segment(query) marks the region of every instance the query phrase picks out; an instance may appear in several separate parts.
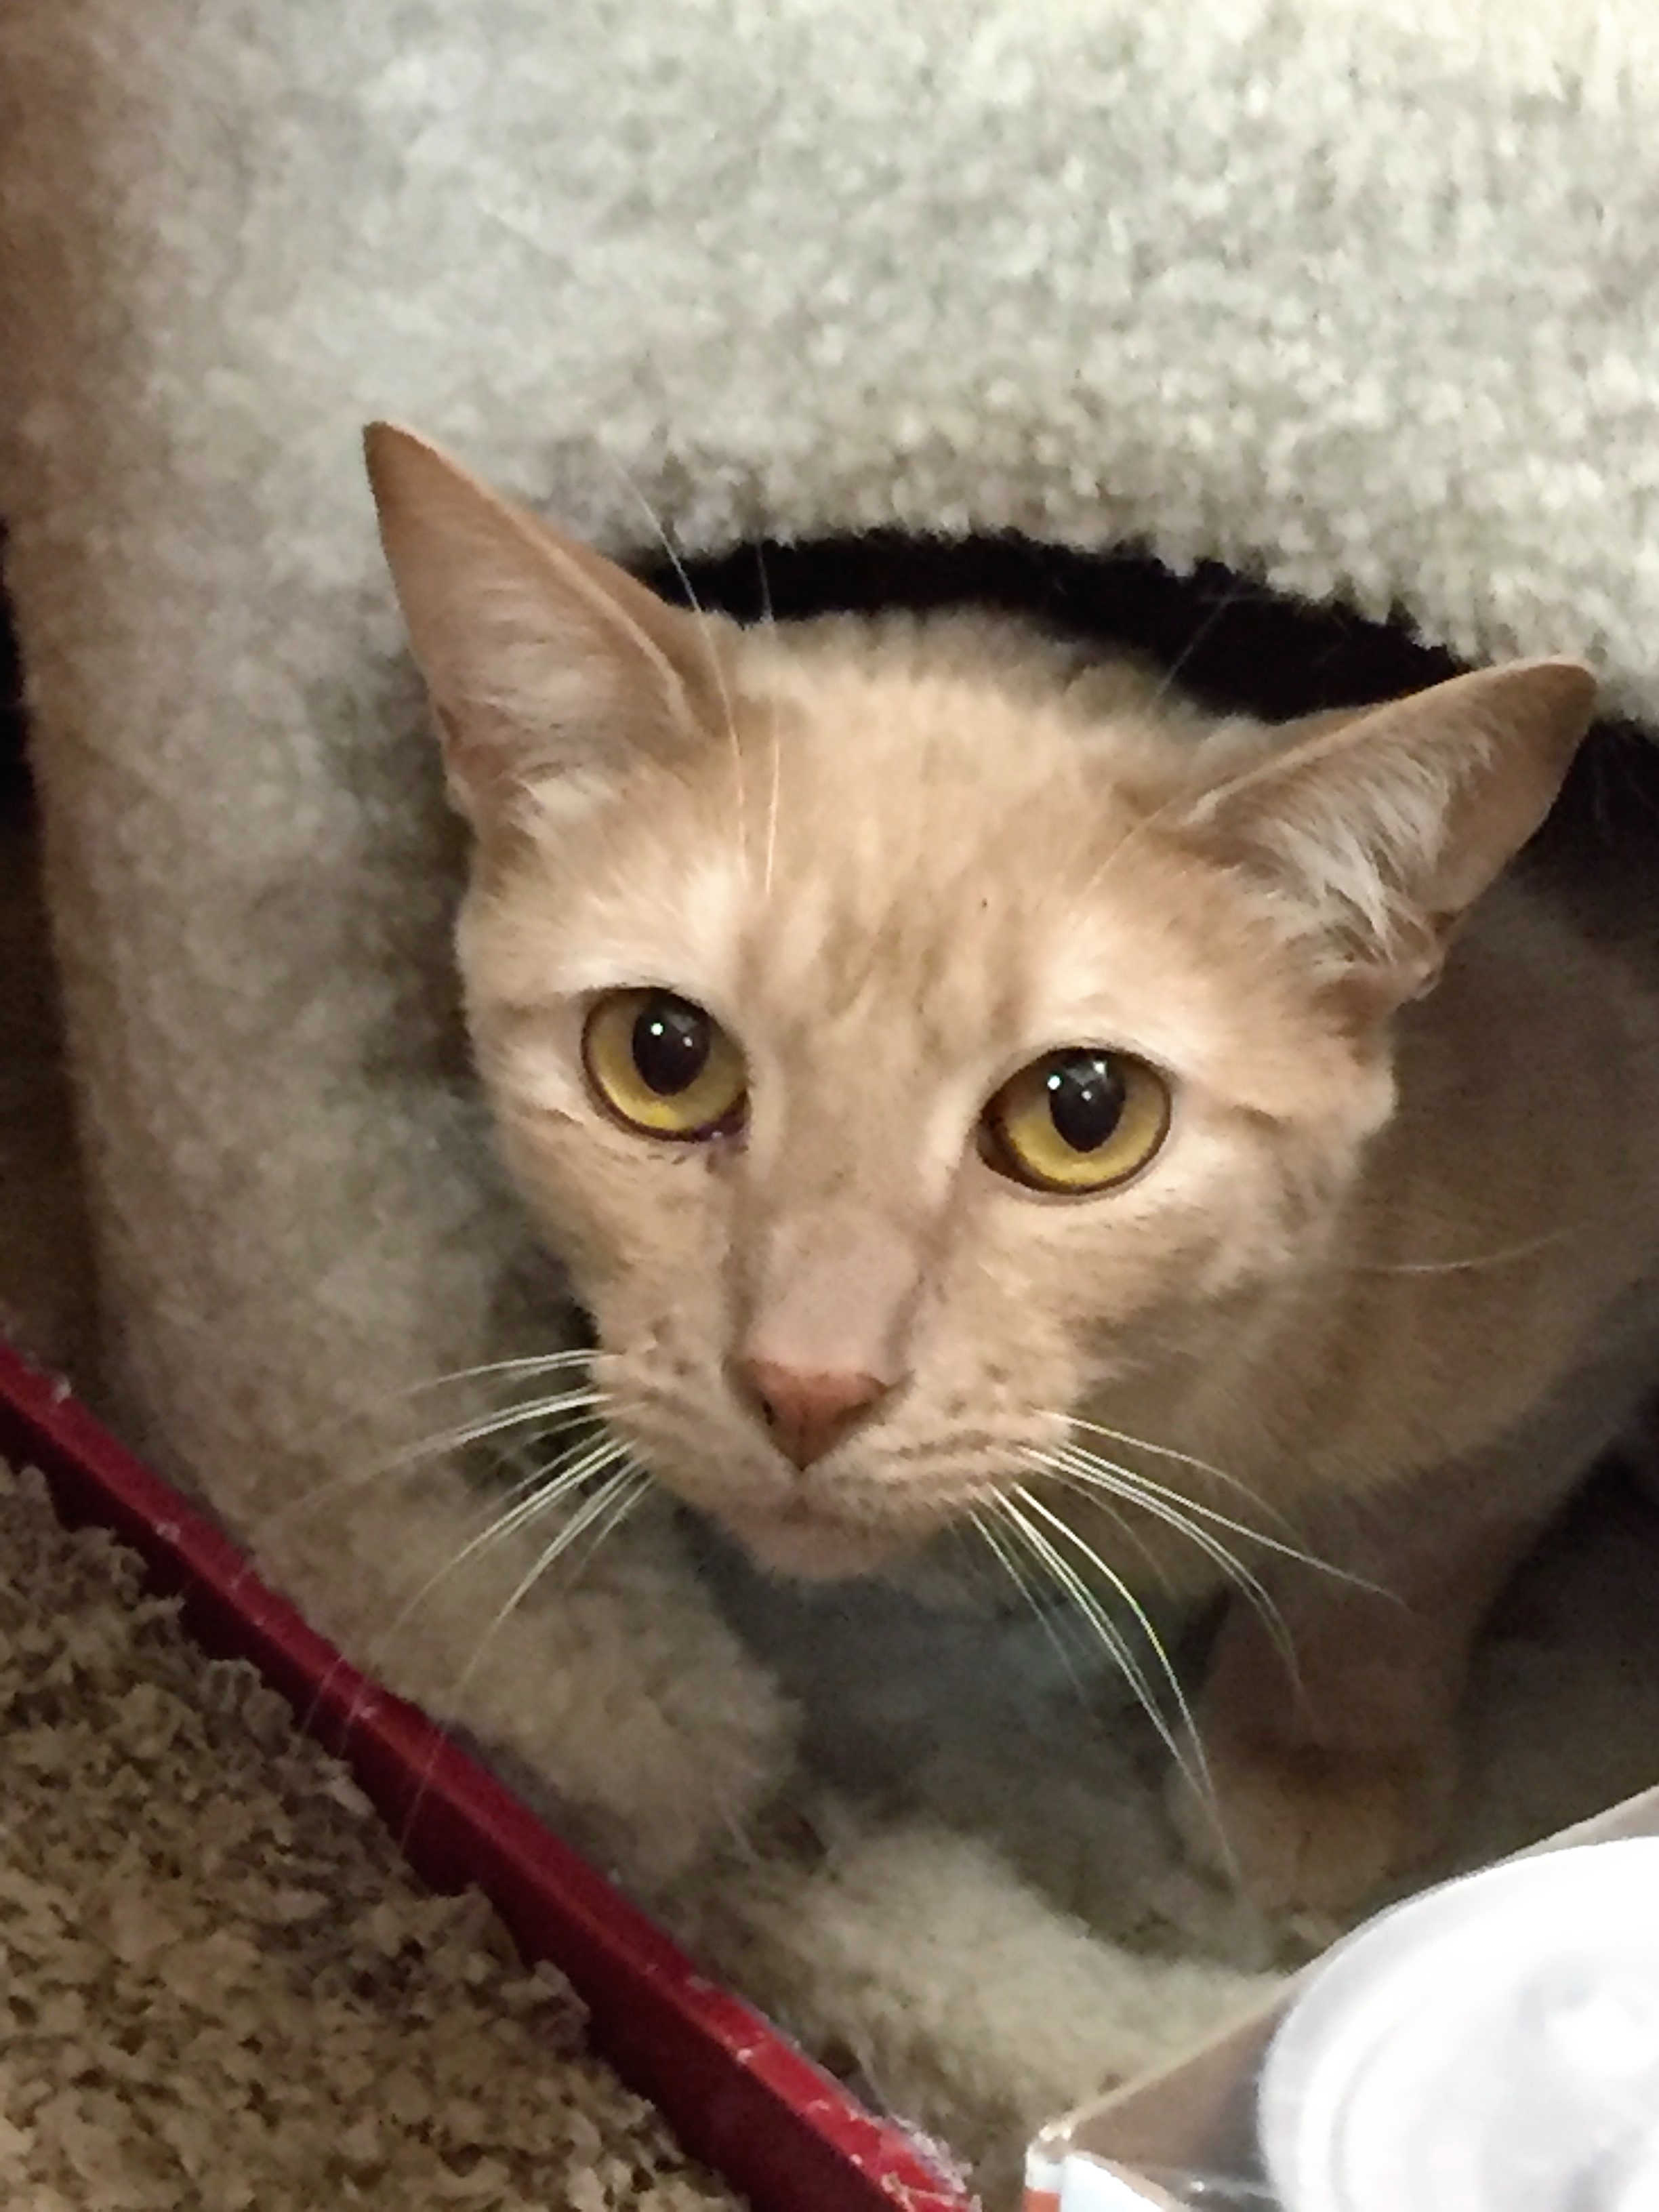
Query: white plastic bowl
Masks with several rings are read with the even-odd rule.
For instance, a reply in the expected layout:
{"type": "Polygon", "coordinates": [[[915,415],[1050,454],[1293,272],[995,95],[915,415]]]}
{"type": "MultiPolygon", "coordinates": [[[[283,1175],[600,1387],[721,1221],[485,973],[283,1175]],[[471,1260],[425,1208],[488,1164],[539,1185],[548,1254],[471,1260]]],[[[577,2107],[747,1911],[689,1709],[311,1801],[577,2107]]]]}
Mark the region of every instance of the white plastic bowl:
{"type": "Polygon", "coordinates": [[[1285,2212],[1659,2212],[1659,1838],[1643,1837],[1549,1852],[1456,1881],[1395,1908],[1340,1944],[1288,2014],[1270,2046],[1259,2087],[1258,2125],[1264,2166],[1285,2212]]]}

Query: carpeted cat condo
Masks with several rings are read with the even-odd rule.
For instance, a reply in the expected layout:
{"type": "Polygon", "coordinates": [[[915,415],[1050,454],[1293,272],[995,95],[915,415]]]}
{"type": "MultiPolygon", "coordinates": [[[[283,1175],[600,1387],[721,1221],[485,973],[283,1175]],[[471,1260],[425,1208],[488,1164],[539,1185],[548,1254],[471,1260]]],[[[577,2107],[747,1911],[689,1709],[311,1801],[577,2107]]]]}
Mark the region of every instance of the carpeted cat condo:
{"type": "MultiPolygon", "coordinates": [[[[354,1644],[396,1609],[384,1509],[348,1487],[322,1518],[289,1510],[326,1476],[341,1417],[495,1351],[542,1297],[484,1140],[458,1037],[446,947],[456,848],[375,541],[357,444],[365,418],[398,416],[614,550],[715,552],[752,537],[1014,532],[1091,549],[1139,541],[1175,566],[1212,556],[1279,589],[1408,619],[1464,658],[1568,652],[1595,665],[1615,709],[1659,712],[1659,26],[1644,0],[1218,0],[1164,9],[1134,0],[705,0],[669,8],[629,0],[8,0],[0,13],[0,486],[100,1261],[108,1376],[130,1431],[209,1498],[320,1622],[354,1644]]],[[[685,1877],[675,1838],[647,1845],[652,1785],[560,1766],[559,1718],[526,1690],[582,1662],[553,1608],[519,1621],[459,1715],[515,1765],[621,1811],[605,1845],[647,1889],[685,1877]]],[[[760,1798],[787,1763],[789,1723],[714,1618],[655,1586],[637,1611],[638,1726],[675,1757],[675,1683],[691,1645],[724,1685],[721,1785],[760,1798]]],[[[436,1660],[393,1678],[441,1705],[458,1673],[439,1618],[436,1660]]],[[[418,1541],[440,1558],[449,1524],[437,1499],[418,1541]]]]}

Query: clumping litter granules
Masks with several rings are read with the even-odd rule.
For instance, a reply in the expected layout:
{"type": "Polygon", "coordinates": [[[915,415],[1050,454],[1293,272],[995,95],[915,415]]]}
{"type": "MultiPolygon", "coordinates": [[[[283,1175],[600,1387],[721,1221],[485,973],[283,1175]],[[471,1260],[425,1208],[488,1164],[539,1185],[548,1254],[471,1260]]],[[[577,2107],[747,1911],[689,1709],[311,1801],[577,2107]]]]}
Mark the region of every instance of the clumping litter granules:
{"type": "Polygon", "coordinates": [[[526,1972],[483,1899],[428,1895],[344,1769],[296,1731],[288,1708],[246,1665],[206,1660],[179,1631],[173,1602],[145,1595],[137,1562],[101,1532],[64,1532],[39,1477],[0,1468],[0,2199],[10,2212],[313,2212],[357,2206],[416,2212],[450,2205],[490,2212],[729,2212],[736,2200],[678,2150],[654,2109],[628,2092],[588,2049],[580,2003],[547,1966],[526,1972]]]}

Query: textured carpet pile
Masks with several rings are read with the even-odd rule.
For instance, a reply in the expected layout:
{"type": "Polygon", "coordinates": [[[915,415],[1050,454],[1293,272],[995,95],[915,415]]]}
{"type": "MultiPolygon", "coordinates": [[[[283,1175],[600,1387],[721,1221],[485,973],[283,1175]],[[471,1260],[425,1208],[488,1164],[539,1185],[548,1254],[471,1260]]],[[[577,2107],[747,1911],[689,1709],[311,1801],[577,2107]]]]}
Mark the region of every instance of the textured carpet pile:
{"type": "Polygon", "coordinates": [[[179,1630],[171,1604],[144,1595],[136,1561],[100,1533],[64,1533],[37,1476],[0,1474],[0,2204],[13,2212],[320,2212],[349,2206],[548,2212],[711,2212],[734,2201],[680,2154],[653,2109],[629,2094],[587,2050],[580,2003],[545,1966],[526,1974],[481,1898],[437,1899],[422,1891],[346,1771],[295,1733],[287,1708],[246,1667],[204,1660],[179,1630]]]}

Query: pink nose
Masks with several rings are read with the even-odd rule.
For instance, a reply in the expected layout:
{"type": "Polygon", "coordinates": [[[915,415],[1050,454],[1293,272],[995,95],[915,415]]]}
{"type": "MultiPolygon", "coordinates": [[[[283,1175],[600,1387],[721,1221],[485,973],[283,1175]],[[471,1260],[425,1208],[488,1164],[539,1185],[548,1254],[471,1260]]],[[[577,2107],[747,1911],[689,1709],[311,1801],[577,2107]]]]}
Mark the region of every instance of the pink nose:
{"type": "Polygon", "coordinates": [[[777,1447],[802,1470],[823,1456],[889,1391],[889,1383],[863,1372],[803,1370],[763,1358],[747,1358],[738,1363],[742,1378],[758,1405],[777,1447]]]}

